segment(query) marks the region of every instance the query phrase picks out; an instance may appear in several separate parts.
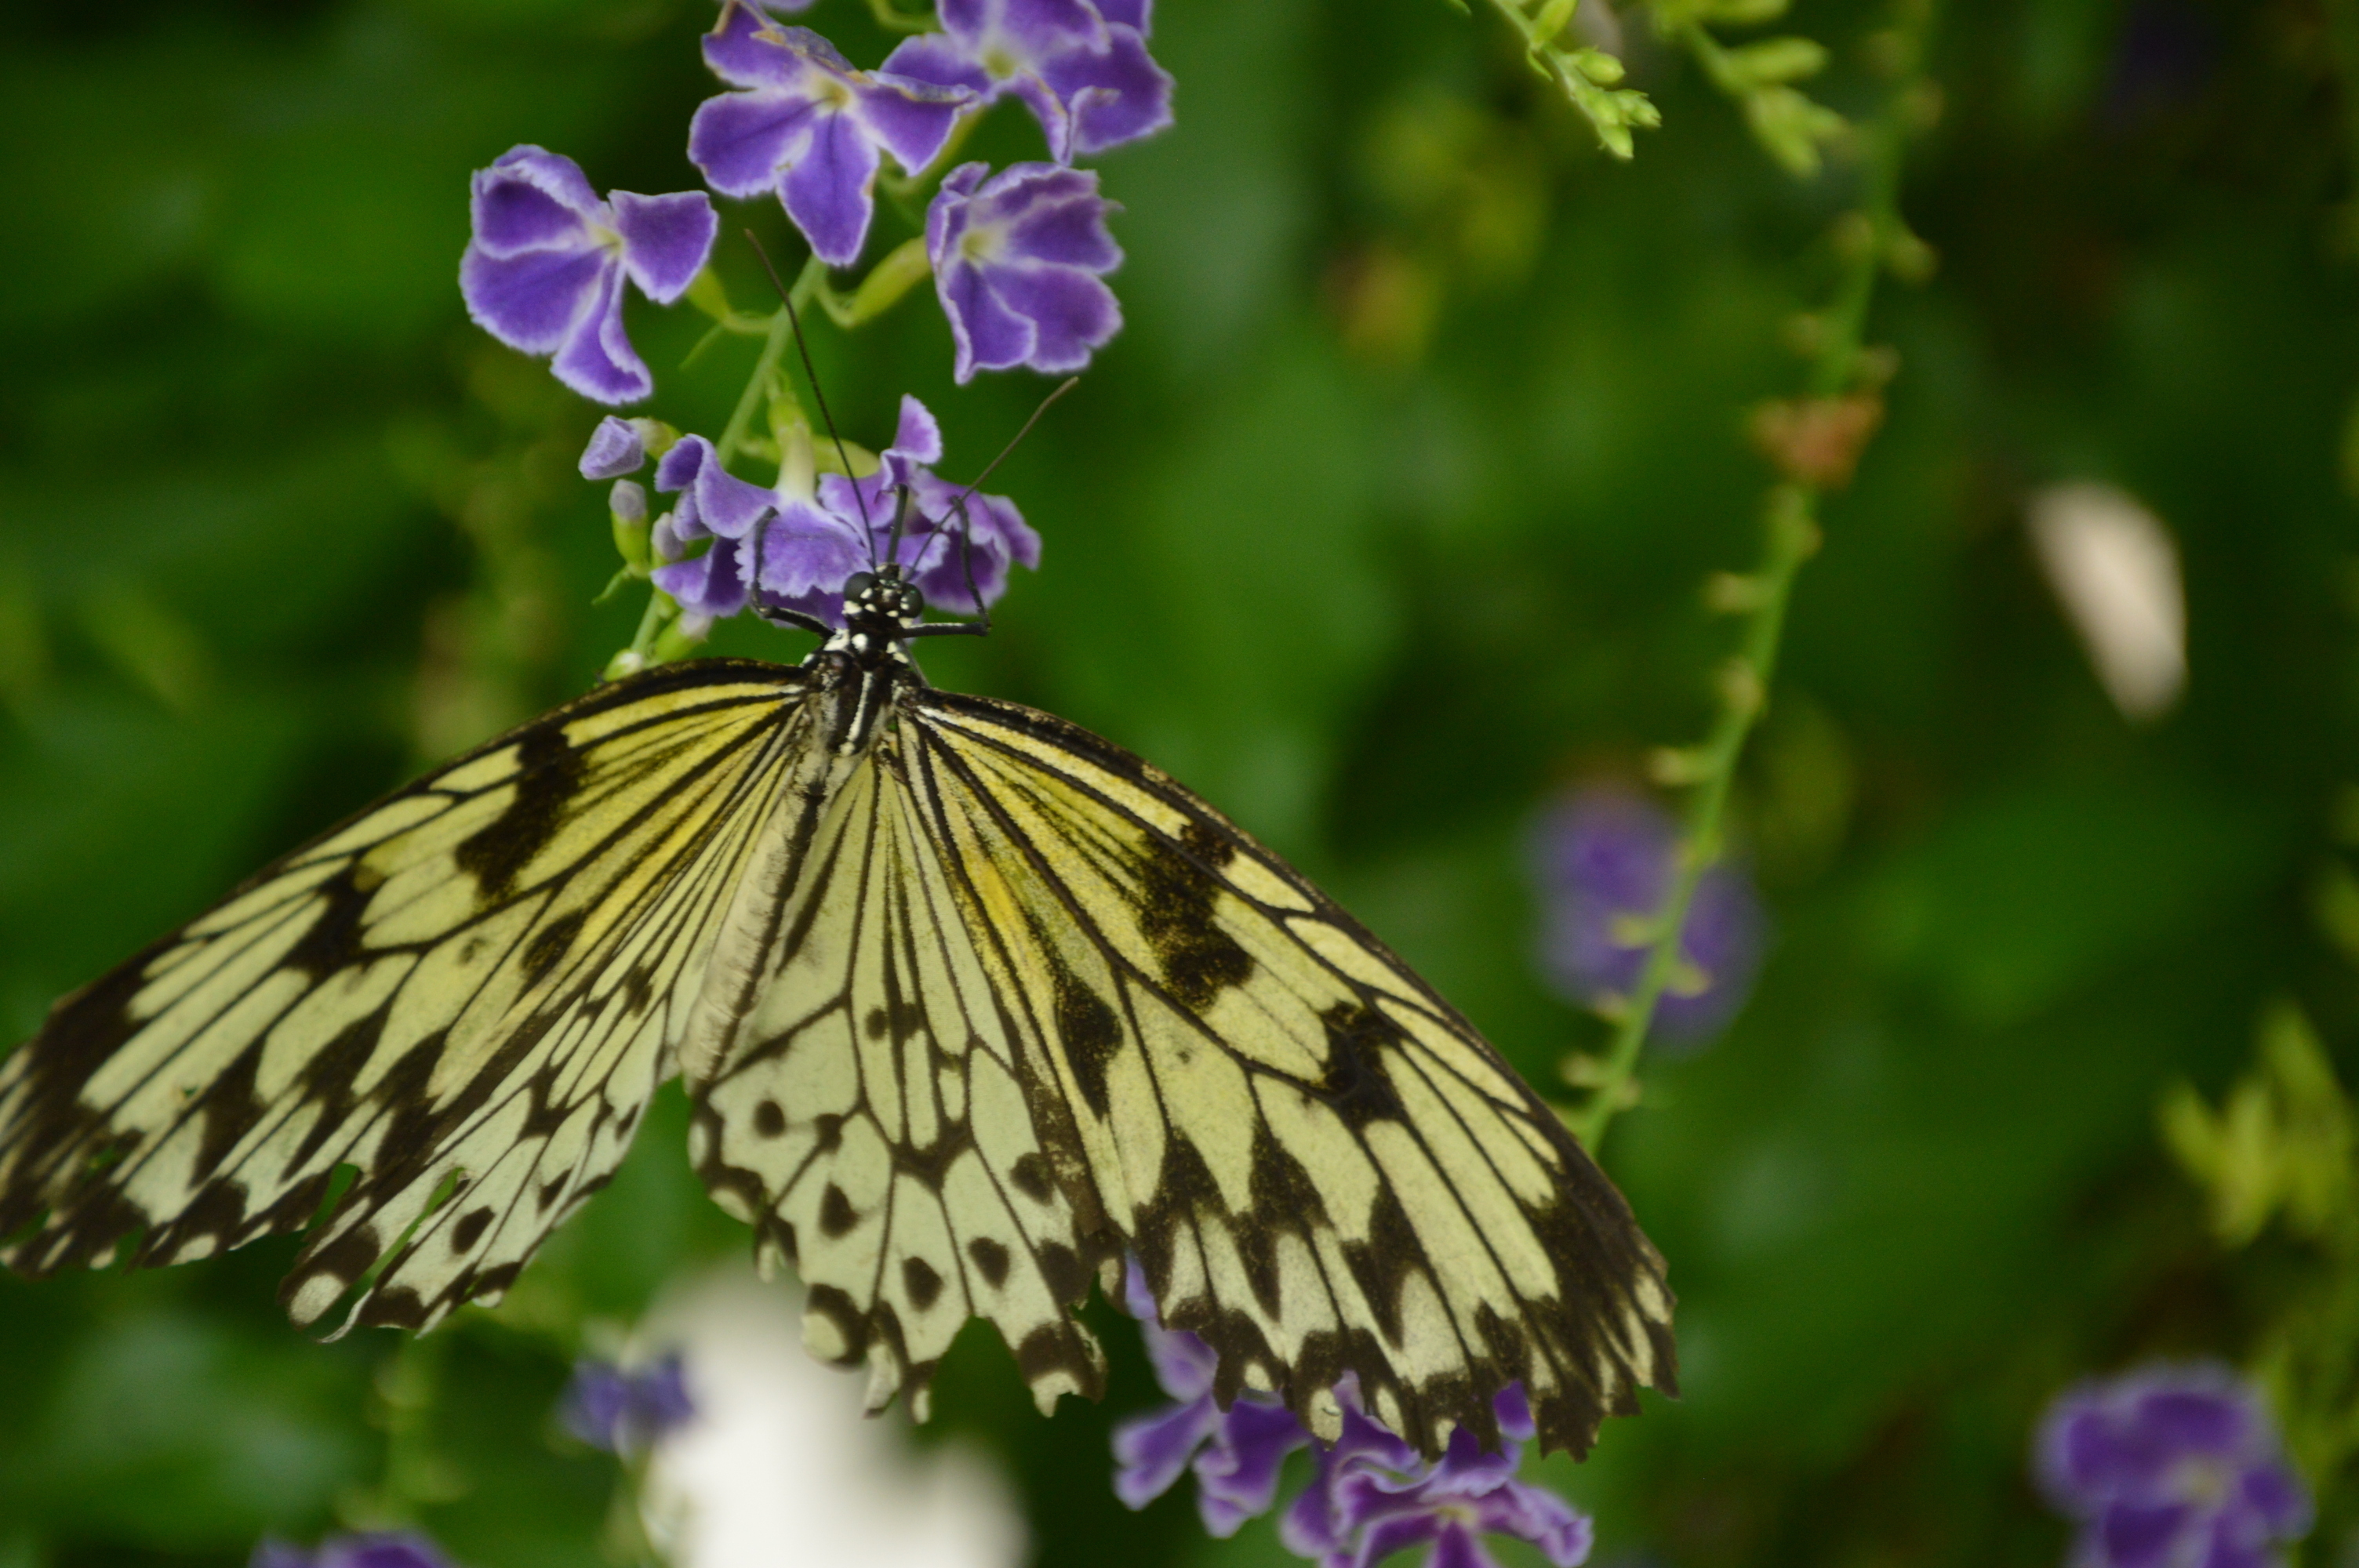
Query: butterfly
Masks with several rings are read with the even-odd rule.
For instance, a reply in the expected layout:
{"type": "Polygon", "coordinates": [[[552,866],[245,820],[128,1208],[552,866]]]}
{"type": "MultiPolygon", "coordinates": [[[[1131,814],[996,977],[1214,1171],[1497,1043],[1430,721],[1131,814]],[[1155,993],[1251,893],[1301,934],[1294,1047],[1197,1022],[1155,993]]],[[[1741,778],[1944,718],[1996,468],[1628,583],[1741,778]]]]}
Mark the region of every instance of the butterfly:
{"type": "Polygon", "coordinates": [[[826,1360],[866,1367],[872,1411],[908,1387],[921,1416],[927,1379],[971,1315],[994,1323],[1041,1404],[1103,1389],[1103,1355],[1072,1308],[1136,1258],[1167,1325],[1197,1333],[1219,1353],[1218,1400],[1263,1390],[1330,1440],[1340,1429],[1339,1383],[1430,1456],[1460,1425],[1495,1444],[1491,1395],[1520,1380],[1545,1444],[1586,1451],[1604,1413],[1635,1411],[1638,1388],[1676,1389],[1664,1264],[1608,1180],[1491,1046],[1380,942],[1250,836],[1146,762],[1059,718],[926,683],[910,643],[973,625],[925,621],[921,594],[891,560],[850,580],[842,625],[799,665],[706,658],[618,678],[444,766],[267,867],[217,905],[55,1007],[38,1035],[0,1063],[0,1260],[32,1276],[75,1265],[175,1263],[309,1227],[281,1299],[300,1325],[430,1327],[466,1302],[497,1303],[540,1242],[612,1176],[657,1086],[682,1074],[693,1104],[690,1157],[715,1200],[755,1229],[757,1261],[799,1271],[807,1346],[826,1360]]]}

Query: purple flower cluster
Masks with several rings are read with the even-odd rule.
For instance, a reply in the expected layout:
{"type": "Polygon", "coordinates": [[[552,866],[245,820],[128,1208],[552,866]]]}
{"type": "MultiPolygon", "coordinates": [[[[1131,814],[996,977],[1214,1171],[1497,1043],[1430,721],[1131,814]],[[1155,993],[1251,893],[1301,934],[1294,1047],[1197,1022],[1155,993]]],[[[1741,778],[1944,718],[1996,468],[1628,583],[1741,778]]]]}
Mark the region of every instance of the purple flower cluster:
{"type": "Polygon", "coordinates": [[[310,1552],[274,1539],[264,1539],[250,1557],[249,1568],[453,1568],[450,1561],[432,1541],[421,1535],[407,1531],[358,1533],[329,1537],[310,1552]]]}
{"type": "Polygon", "coordinates": [[[635,1370],[589,1357],[578,1362],[560,1406],[560,1417],[566,1430],[586,1444],[625,1457],[646,1451],[665,1434],[690,1422],[696,1415],[680,1356],[672,1353],[635,1370]]]}
{"type": "Polygon", "coordinates": [[[1500,1534],[1531,1542],[1558,1568],[1572,1568],[1586,1559],[1593,1539],[1591,1521],[1550,1492],[1516,1478],[1521,1445],[1536,1430],[1523,1392],[1511,1387],[1494,1402],[1503,1440],[1498,1453],[1483,1453],[1472,1433],[1459,1429],[1439,1464],[1430,1464],[1362,1407],[1348,1374],[1335,1391],[1343,1406],[1343,1431],[1332,1445],[1318,1443],[1284,1407],[1267,1396],[1246,1392],[1222,1411],[1212,1397],[1215,1355],[1197,1336],[1162,1327],[1139,1271],[1133,1267],[1125,1284],[1126,1306],[1140,1321],[1158,1380],[1174,1403],[1120,1422],[1114,1435],[1116,1495],[1131,1509],[1142,1508],[1191,1468],[1197,1478],[1199,1512],[1209,1533],[1224,1538],[1273,1506],[1285,1459],[1308,1445],[1316,1454],[1316,1476],[1280,1519],[1280,1537],[1290,1550],[1328,1568],[1364,1568],[1408,1546],[1431,1544],[1426,1568],[1496,1568],[1482,1538],[1500,1534]]]}
{"type": "MultiPolygon", "coordinates": [[[[1020,101],[1040,123],[1054,163],[1020,163],[995,175],[983,163],[964,164],[944,176],[925,216],[925,246],[956,346],[959,381],[984,369],[1078,370],[1121,329],[1121,311],[1103,278],[1123,260],[1104,224],[1116,206],[1100,196],[1096,174],[1070,168],[1071,160],[1159,131],[1170,123],[1171,79],[1148,56],[1149,0],[942,0],[940,30],[906,40],[874,71],[856,68],[818,33],[771,18],[804,7],[788,0],[729,0],[702,47],[707,66],[731,89],[701,104],[690,124],[689,156],[713,190],[736,198],[775,196],[821,261],[839,267],[857,261],[873,228],[876,181],[886,159],[913,179],[940,159],[962,117],[1005,96],[1020,101]]],[[[718,224],[702,193],[600,198],[570,158],[520,146],[475,176],[473,233],[462,263],[462,287],[473,318],[504,343],[548,357],[564,384],[603,404],[624,404],[649,395],[653,382],[623,330],[624,280],[661,304],[679,299],[708,262],[718,224]]]]}
{"type": "MultiPolygon", "coordinates": [[[[1629,999],[1638,989],[1654,940],[1656,921],[1669,894],[1681,843],[1677,827],[1664,813],[1645,800],[1611,786],[1582,790],[1546,812],[1534,836],[1533,851],[1543,903],[1542,968],[1568,997],[1590,1006],[1611,1007],[1629,999]]],[[[1697,1044],[1718,1033],[1741,1007],[1750,989],[1761,957],[1765,923],[1757,900],[1745,873],[1724,860],[1708,869],[1699,881],[1683,925],[1678,965],[1654,1012],[1653,1037],[1659,1044],[1697,1044]]]]}
{"type": "Polygon", "coordinates": [[[2301,1479],[2286,1460],[2271,1420],[2256,1391],[2223,1365],[2150,1366],[2111,1379],[2082,1384],[2059,1397],[2042,1422],[2034,1450],[2037,1477],[2057,1509],[2080,1525],[2074,1560],[2082,1568],[2267,1568],[2282,1560],[2279,1548],[2307,1534],[2311,1521],[2310,1499],[2301,1479]]]}
{"type": "MultiPolygon", "coordinates": [[[[1004,496],[971,493],[931,472],[943,452],[939,425],[921,402],[905,395],[895,443],[882,454],[876,470],[855,481],[838,474],[819,475],[815,483],[759,486],[727,472],[707,438],[689,434],[665,452],[656,469],[655,490],[679,498],[652,530],[653,580],[688,613],[710,622],[753,608],[795,611],[840,625],[845,580],[893,555],[929,602],[955,611],[974,612],[1004,593],[1012,566],[1038,567],[1041,542],[1012,502],[1004,496]]],[[[641,468],[648,453],[637,422],[608,418],[593,435],[581,462],[585,477],[615,478],[641,468]]]]}

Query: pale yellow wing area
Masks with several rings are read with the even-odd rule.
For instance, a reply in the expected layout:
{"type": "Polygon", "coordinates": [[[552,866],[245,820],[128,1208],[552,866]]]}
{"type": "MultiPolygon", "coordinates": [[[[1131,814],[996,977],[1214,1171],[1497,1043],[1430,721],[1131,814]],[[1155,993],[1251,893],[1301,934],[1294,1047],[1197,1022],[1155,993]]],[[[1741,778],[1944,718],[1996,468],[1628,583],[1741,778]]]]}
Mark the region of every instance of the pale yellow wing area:
{"type": "Polygon", "coordinates": [[[1006,1340],[1045,1412],[1063,1392],[1101,1393],[1104,1369],[1098,1346],[1065,1308],[1085,1295],[1092,1271],[1115,1256],[1076,1172],[1058,1172],[1051,1152],[1075,1147],[1071,1132],[1036,1110],[1055,1087],[1026,1080],[1039,1065],[993,979],[1005,964],[984,951],[994,938],[973,922],[929,816],[906,784],[897,738],[887,733],[847,776],[789,861],[760,968],[744,982],[749,1006],[712,1049],[709,1077],[697,1059],[687,1064],[696,1104],[690,1157],[722,1206],[757,1227],[757,1260],[766,1273],[782,1260],[794,1263],[806,1287],[805,1343],[823,1360],[869,1367],[869,1408],[881,1409],[905,1386],[922,1415],[927,1379],[969,1318],[986,1316],[1006,1340]]]}
{"type": "Polygon", "coordinates": [[[1458,1423],[1495,1440],[1490,1396],[1511,1380],[1526,1386],[1544,1444],[1586,1451],[1604,1413],[1635,1411],[1638,1387],[1675,1388],[1670,1306],[1660,1260],[1615,1191],[1547,1108],[1457,1012],[1332,902],[1203,803],[1134,756],[1061,720],[1009,704],[926,690],[905,708],[899,759],[945,857],[1053,1168],[1085,1173],[1067,1195],[1076,1214],[1102,1213],[1115,1244],[1137,1254],[1166,1324],[1199,1334],[1220,1353],[1220,1398],[1245,1386],[1277,1390],[1314,1431],[1335,1433],[1334,1383],[1350,1372],[1373,1411],[1430,1454],[1458,1423]]]}
{"type": "Polygon", "coordinates": [[[357,1175],[300,1257],[282,1292],[295,1319],[309,1325],[345,1300],[359,1321],[425,1327],[467,1299],[496,1299],[545,1235],[611,1175],[670,1055],[723,910],[773,807],[779,759],[804,741],[804,677],[797,671],[745,661],[671,665],[604,687],[445,766],[267,868],[226,900],[55,1009],[40,1033],[0,1064],[0,1260],[31,1274],[129,1255],[141,1265],[196,1259],[311,1221],[341,1165],[357,1175]]]}

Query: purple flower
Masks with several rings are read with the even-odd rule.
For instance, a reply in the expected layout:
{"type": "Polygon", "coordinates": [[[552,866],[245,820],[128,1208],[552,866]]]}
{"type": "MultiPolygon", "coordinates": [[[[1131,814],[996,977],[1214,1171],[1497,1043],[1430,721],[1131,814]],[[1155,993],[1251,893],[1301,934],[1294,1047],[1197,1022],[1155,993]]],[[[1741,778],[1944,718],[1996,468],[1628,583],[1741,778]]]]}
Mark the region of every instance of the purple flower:
{"type": "Polygon", "coordinates": [[[1211,1394],[1217,1358],[1199,1336],[1161,1327],[1141,1271],[1134,1265],[1127,1273],[1125,1304],[1140,1322],[1158,1380],[1176,1403],[1120,1422],[1112,1439],[1117,1467],[1114,1488],[1124,1504],[1136,1510],[1167,1490],[1191,1464],[1197,1477],[1199,1509],[1208,1533],[1223,1539],[1272,1506],[1284,1459],[1312,1440],[1289,1411],[1268,1396],[1242,1393],[1223,1413],[1211,1394]]]}
{"type": "Polygon", "coordinates": [[[927,244],[940,297],[953,330],[957,380],[963,384],[978,370],[1024,366],[1051,373],[1077,371],[1123,326],[1119,304],[1101,277],[1124,259],[1104,223],[1117,205],[1098,196],[1097,174],[1038,163],[1016,165],[987,179],[985,164],[965,164],[947,176],[927,211],[927,244]]]}
{"type": "Polygon", "coordinates": [[[2060,1395],[2043,1420],[2036,1442],[2034,1468],[2053,1506],[2081,1525],[2074,1560],[2084,1568],[2264,1568],[2281,1560],[2274,1547],[2303,1537],[2312,1521],[2308,1489],[2283,1455],[2276,1431],[2256,1391],[2223,1365],[2149,1366],[2109,1380],[2086,1382],[2060,1395]]]}
{"type": "Polygon", "coordinates": [[[697,1412],[687,1388],[682,1359],[676,1352],[635,1370],[587,1357],[578,1362],[560,1408],[564,1428],[586,1444],[625,1456],[644,1451],[667,1433],[690,1422],[697,1412]]]}
{"type": "Polygon", "coordinates": [[[841,625],[845,579],[885,559],[888,546],[930,604],[971,613],[1003,594],[1012,565],[1038,567],[1040,541],[1009,499],[969,492],[930,472],[942,449],[938,425],[921,402],[904,396],[896,444],[881,454],[879,469],[855,482],[837,474],[822,476],[811,494],[758,486],[725,472],[706,438],[689,435],[666,453],[657,468],[656,489],[681,498],[653,531],[654,582],[690,613],[715,620],[755,605],[796,611],[841,625]],[[891,527],[904,486],[910,501],[897,543],[891,527]],[[706,538],[713,542],[699,556],[688,553],[706,538]]]}
{"type": "MultiPolygon", "coordinates": [[[[880,455],[880,469],[856,484],[837,475],[823,476],[818,486],[821,502],[840,519],[865,518],[882,559],[898,502],[893,489],[906,485],[909,498],[897,556],[929,603],[961,613],[973,613],[1003,596],[1013,564],[1037,568],[1041,541],[1012,502],[1004,496],[973,493],[935,475],[929,469],[943,452],[937,422],[919,399],[904,395],[895,444],[880,455]]],[[[811,612],[832,621],[841,618],[840,592],[834,603],[811,612]]]]}
{"type": "Polygon", "coordinates": [[[889,154],[908,172],[924,168],[940,152],[971,92],[960,87],[856,70],[824,38],[804,27],[775,27],[750,6],[738,5],[703,42],[704,58],[714,72],[738,90],[706,101],[696,112],[690,126],[690,157],[716,190],[740,199],[774,191],[821,260],[837,266],[852,263],[862,250],[873,213],[873,187],[881,154],[889,154]]]}
{"type": "MultiPolygon", "coordinates": [[[[1680,837],[1671,819],[1651,804],[1613,787],[1592,787],[1549,809],[1535,834],[1534,849],[1544,905],[1543,968],[1562,991],[1588,1005],[1611,1005],[1629,999],[1637,989],[1648,958],[1657,918],[1669,894],[1680,837]]],[[[1760,958],[1764,921],[1749,881],[1739,869],[1723,861],[1703,872],[1686,916],[1679,962],[1654,1014],[1653,1033],[1658,1043],[1700,1043],[1723,1028],[1747,996],[1760,958]]]]}
{"type": "Polygon", "coordinates": [[[937,9],[944,31],[907,39],[885,61],[885,70],[919,81],[962,88],[989,100],[1011,93],[1027,104],[1043,127],[1052,157],[1060,164],[1151,134],[1171,124],[1171,78],[1147,56],[1145,39],[1151,27],[1148,0],[941,0],[937,9]]]}
{"type": "Polygon", "coordinates": [[[578,461],[581,477],[592,481],[618,478],[636,472],[646,462],[651,451],[660,454],[676,439],[677,432],[658,421],[643,417],[627,419],[610,415],[600,421],[578,461]]]}
{"type": "Polygon", "coordinates": [[[553,356],[553,371],[563,384],[595,401],[618,405],[651,393],[653,379],[624,334],[621,295],[625,277],[648,297],[668,304],[684,293],[706,262],[717,232],[717,218],[706,195],[697,191],[649,197],[617,190],[602,201],[573,161],[533,146],[519,146],[473,177],[473,237],[462,256],[460,283],[471,317],[495,338],[527,353],[553,356]]]}
{"type": "Polygon", "coordinates": [[[369,1532],[328,1537],[310,1552],[267,1537],[255,1547],[248,1568],[452,1568],[449,1559],[427,1537],[410,1532],[369,1532]]]}
{"type": "Polygon", "coordinates": [[[1344,1428],[1336,1444],[1320,1450],[1318,1475],[1280,1519],[1280,1536],[1291,1550],[1329,1568],[1364,1568],[1406,1547],[1431,1542],[1426,1568],[1496,1568],[1481,1541],[1485,1535],[1506,1535],[1533,1543],[1558,1568],[1571,1568],[1587,1558],[1593,1543],[1593,1522],[1553,1493],[1516,1477],[1522,1442],[1531,1439],[1535,1428],[1521,1387],[1512,1385],[1494,1400],[1503,1441],[1499,1452],[1484,1453],[1470,1430],[1456,1429],[1440,1464],[1427,1465],[1404,1442],[1364,1411],[1351,1389],[1338,1388],[1344,1408],[1344,1428]]]}

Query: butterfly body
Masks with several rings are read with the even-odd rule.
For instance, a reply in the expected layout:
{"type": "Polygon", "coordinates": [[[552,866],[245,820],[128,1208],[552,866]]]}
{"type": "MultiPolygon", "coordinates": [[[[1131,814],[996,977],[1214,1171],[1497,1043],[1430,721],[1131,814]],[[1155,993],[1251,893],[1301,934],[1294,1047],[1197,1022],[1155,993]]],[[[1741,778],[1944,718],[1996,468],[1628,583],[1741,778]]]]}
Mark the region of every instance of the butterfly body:
{"type": "Polygon", "coordinates": [[[969,1316],[991,1318],[1042,1403],[1103,1389],[1103,1355],[1070,1308],[1135,1256],[1169,1325],[1199,1333],[1221,1356],[1217,1397],[1267,1389],[1332,1435],[1340,1384],[1429,1454],[1460,1423],[1493,1439],[1490,1394],[1522,1380],[1546,1444],[1586,1449],[1600,1418],[1673,1382],[1669,1290],[1626,1206],[1544,1103],[1398,958],[1268,850],[1147,762],[1051,715],[928,686],[907,645],[940,633],[891,567],[852,585],[843,625],[798,667],[710,659],[618,680],[448,765],[271,866],[212,910],[57,1008],[38,1037],[0,1064],[0,1260],[31,1274],[113,1258],[178,1262],[310,1222],[340,1165],[357,1173],[299,1257],[283,1293],[297,1321],[428,1326],[467,1300],[497,1300],[542,1238],[610,1177],[656,1085],[679,1072],[694,1103],[690,1156],[717,1202],[756,1227],[757,1260],[798,1268],[815,1354],[868,1368],[871,1408],[924,1382],[969,1316]]]}

